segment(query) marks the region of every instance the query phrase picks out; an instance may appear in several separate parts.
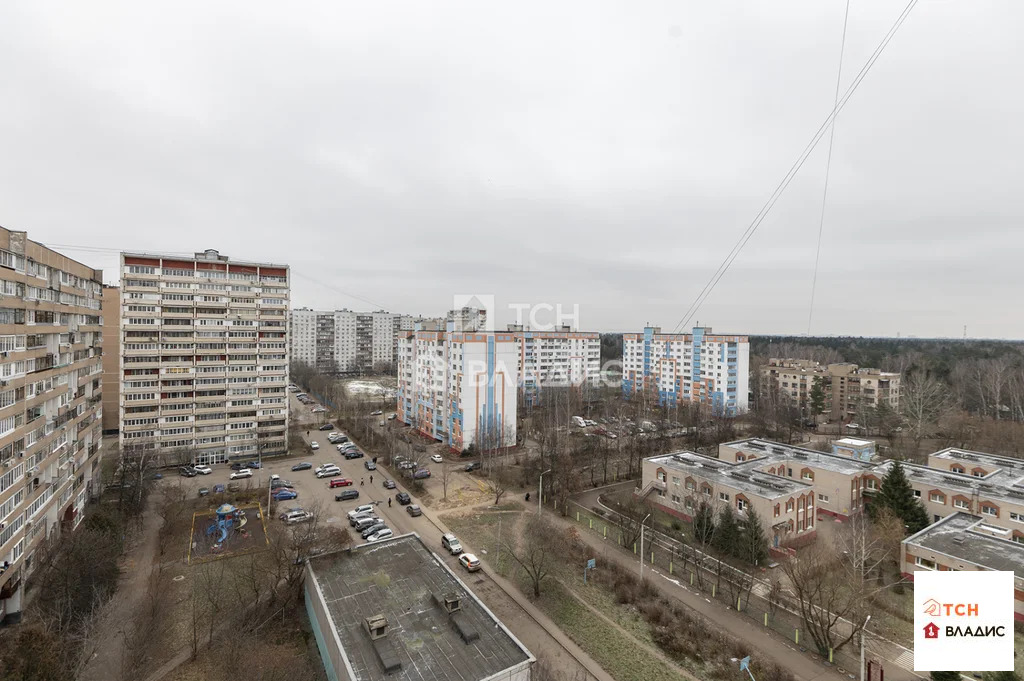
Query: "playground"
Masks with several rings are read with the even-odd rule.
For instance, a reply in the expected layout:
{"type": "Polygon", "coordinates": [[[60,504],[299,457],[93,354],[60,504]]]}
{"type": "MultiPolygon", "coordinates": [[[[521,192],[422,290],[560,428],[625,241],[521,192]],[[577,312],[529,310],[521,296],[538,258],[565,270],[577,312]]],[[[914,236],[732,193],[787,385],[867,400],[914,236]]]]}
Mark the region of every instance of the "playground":
{"type": "Polygon", "coordinates": [[[189,565],[227,557],[231,557],[265,549],[269,542],[266,531],[265,519],[258,503],[237,507],[229,503],[225,503],[215,509],[193,513],[188,560],[189,565]]]}

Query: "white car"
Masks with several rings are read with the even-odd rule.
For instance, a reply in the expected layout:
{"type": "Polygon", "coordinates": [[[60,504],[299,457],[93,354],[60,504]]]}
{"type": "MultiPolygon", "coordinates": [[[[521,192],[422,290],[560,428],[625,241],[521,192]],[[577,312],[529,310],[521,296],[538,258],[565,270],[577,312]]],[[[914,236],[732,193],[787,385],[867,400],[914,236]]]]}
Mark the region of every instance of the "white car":
{"type": "Polygon", "coordinates": [[[325,408],[321,406],[317,406],[317,407],[312,408],[311,413],[322,413],[326,411],[326,409],[325,408]]]}
{"type": "Polygon", "coordinates": [[[208,475],[212,473],[212,469],[208,466],[195,466],[194,469],[196,473],[204,475],[208,475]]]}
{"type": "Polygon", "coordinates": [[[430,460],[435,463],[441,463],[443,462],[443,458],[439,454],[435,454],[430,457],[430,460]]]}
{"type": "Polygon", "coordinates": [[[251,469],[241,469],[231,473],[229,477],[232,480],[244,478],[250,478],[254,475],[251,469]]]}
{"type": "Polygon", "coordinates": [[[338,467],[334,466],[328,466],[316,470],[315,475],[318,478],[332,477],[336,476],[341,475],[341,471],[338,467]]]}
{"type": "Polygon", "coordinates": [[[371,504],[366,504],[358,506],[354,509],[348,512],[348,516],[350,520],[356,516],[365,513],[369,513],[374,510],[375,506],[371,504]]]}
{"type": "Polygon", "coordinates": [[[379,541],[387,539],[393,537],[393,531],[388,528],[384,528],[366,538],[366,541],[370,543],[379,541]]]}
{"type": "Polygon", "coordinates": [[[320,448],[320,444],[316,441],[311,441],[310,444],[310,448],[313,450],[317,450],[320,448]]]}

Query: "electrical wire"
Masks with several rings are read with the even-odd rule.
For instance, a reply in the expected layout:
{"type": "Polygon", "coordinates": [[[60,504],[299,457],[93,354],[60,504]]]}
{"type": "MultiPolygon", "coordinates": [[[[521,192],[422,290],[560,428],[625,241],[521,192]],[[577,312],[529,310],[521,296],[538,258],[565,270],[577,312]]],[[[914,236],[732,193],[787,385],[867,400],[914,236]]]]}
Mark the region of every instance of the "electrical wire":
{"type": "MultiPolygon", "coordinates": [[[[835,122],[834,118],[830,128],[830,133],[826,165],[821,209],[811,290],[807,328],[807,335],[810,336],[814,307],[817,277],[819,266],[821,246],[826,208],[832,155],[833,151],[835,131],[835,122]]],[[[847,0],[846,4],[836,82],[833,108],[838,105],[843,62],[848,23],[850,0],[847,0]]]]}
{"type": "Polygon", "coordinates": [[[910,0],[857,75],[838,103],[829,114],[813,136],[810,141],[741,236],[698,295],[675,328],[675,333],[686,325],[699,310],[701,306],[770,211],[802,166],[836,116],[845,106],[862,81],[918,2],[918,0],[910,0]]]}

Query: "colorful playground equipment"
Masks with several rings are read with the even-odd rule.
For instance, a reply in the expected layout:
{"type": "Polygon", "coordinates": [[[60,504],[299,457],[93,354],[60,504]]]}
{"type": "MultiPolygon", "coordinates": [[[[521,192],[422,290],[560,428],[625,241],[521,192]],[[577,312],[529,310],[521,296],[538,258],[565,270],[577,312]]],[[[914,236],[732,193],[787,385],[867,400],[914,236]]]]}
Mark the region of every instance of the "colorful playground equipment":
{"type": "Polygon", "coordinates": [[[206,535],[211,536],[216,532],[220,532],[212,548],[216,550],[220,549],[228,538],[232,528],[244,536],[249,533],[244,528],[247,523],[245,511],[236,507],[229,503],[225,503],[215,510],[217,519],[206,528],[206,535]]]}

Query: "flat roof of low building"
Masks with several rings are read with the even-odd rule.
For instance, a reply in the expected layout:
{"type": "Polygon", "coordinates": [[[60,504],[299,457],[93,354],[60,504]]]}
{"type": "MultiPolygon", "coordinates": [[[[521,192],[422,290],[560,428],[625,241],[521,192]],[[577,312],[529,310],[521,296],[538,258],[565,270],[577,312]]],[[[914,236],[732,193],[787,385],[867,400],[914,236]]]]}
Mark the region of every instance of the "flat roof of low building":
{"type": "Polygon", "coordinates": [[[871,441],[854,438],[847,438],[849,437],[836,440],[833,444],[846,445],[856,447],[863,447],[865,446],[874,445],[875,443],[871,441]]]}
{"type": "MultiPolygon", "coordinates": [[[[901,462],[910,483],[918,482],[947,490],[959,490],[965,495],[976,495],[987,500],[1003,500],[1018,504],[1024,504],[1024,487],[1021,483],[1020,474],[1014,475],[1004,471],[981,478],[965,473],[956,473],[923,465],[901,462]]],[[[893,465],[891,459],[879,464],[876,470],[879,477],[884,476],[893,465]]]]}
{"type": "Polygon", "coordinates": [[[721,484],[766,498],[772,499],[794,494],[805,493],[814,486],[784,477],[750,470],[749,461],[738,464],[720,460],[694,452],[683,450],[646,459],[654,464],[685,473],[691,473],[711,482],[721,484]]]}
{"type": "Polygon", "coordinates": [[[963,512],[958,512],[948,516],[903,541],[909,546],[919,546],[942,554],[961,561],[998,571],[1012,571],[1017,580],[1024,580],[1024,544],[986,534],[977,528],[986,524],[984,518],[963,512]]]}
{"type": "Polygon", "coordinates": [[[343,653],[355,681],[386,679],[397,681],[476,681],[533,660],[530,653],[443,562],[426,547],[418,535],[409,534],[378,543],[362,545],[352,549],[311,559],[308,565],[339,638],[343,653]],[[402,666],[386,674],[380,655],[380,645],[371,638],[364,621],[381,615],[386,619],[385,656],[402,666]],[[458,600],[459,608],[453,616],[444,607],[445,598],[458,600]]]}
{"type": "Polygon", "coordinates": [[[749,438],[722,444],[758,457],[735,465],[757,466],[772,461],[792,460],[806,462],[816,467],[850,475],[875,470],[879,464],[858,460],[845,456],[815,450],[795,445],[790,445],[757,438],[749,438]]]}

